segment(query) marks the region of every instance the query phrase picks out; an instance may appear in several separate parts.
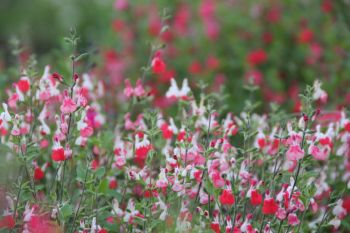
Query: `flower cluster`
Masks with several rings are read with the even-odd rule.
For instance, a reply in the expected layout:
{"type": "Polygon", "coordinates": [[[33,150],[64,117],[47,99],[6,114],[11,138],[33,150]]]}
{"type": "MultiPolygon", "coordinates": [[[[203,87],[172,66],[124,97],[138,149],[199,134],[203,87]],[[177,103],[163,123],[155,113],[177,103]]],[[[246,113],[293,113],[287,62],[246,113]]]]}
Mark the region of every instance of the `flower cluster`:
{"type": "MultiPolygon", "coordinates": [[[[350,186],[349,160],[350,156],[350,120],[344,111],[333,113],[336,117],[313,108],[313,102],[320,99],[326,101],[327,94],[322,90],[319,80],[301,96],[304,100],[303,112],[296,116],[288,116],[279,122],[272,121],[274,113],[259,115],[249,110],[240,114],[227,113],[223,115],[216,110],[216,101],[203,94],[198,100],[193,94],[186,78],[180,89],[174,77],[165,95],[180,110],[174,115],[165,111],[146,109],[152,95],[147,95],[148,89],[140,78],[134,87],[126,80],[123,95],[132,103],[120,122],[106,124],[106,118],[102,112],[100,100],[104,97],[103,84],[93,79],[91,74],[83,74],[81,79],[75,72],[70,80],[57,73],[51,73],[48,65],[40,79],[23,75],[9,92],[9,98],[3,105],[0,117],[1,139],[3,147],[8,148],[7,161],[18,160],[23,172],[17,188],[6,194],[0,228],[20,229],[24,232],[94,232],[163,231],[171,226],[176,232],[201,232],[210,230],[214,232],[297,232],[301,230],[317,232],[321,229],[340,230],[350,211],[349,196],[345,195],[350,186]],[[136,100],[146,104],[144,112],[138,113],[136,100]],[[107,130],[111,124],[116,124],[114,131],[107,130]]],[[[157,54],[151,64],[156,74],[164,66],[157,54]]]]}

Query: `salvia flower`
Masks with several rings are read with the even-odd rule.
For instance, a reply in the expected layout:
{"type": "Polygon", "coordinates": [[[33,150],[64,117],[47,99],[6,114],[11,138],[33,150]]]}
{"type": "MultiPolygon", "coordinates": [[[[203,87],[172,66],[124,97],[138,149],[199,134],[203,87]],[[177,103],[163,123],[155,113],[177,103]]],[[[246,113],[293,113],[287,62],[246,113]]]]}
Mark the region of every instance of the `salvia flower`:
{"type": "Polygon", "coordinates": [[[265,198],[263,203],[262,212],[263,214],[268,215],[275,214],[278,210],[278,206],[274,199],[270,196],[269,192],[268,191],[265,195],[265,198]]]}

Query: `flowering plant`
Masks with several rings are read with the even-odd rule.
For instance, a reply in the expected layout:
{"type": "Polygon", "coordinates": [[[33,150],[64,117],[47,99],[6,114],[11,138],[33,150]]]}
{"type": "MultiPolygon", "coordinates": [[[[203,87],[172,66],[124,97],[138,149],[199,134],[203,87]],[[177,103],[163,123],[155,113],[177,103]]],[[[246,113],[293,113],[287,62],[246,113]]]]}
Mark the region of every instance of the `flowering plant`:
{"type": "MultiPolygon", "coordinates": [[[[350,119],[345,108],[332,112],[326,110],[329,98],[320,81],[316,80],[299,95],[300,105],[294,113],[289,113],[275,103],[269,105],[269,111],[263,114],[258,111],[260,103],[255,100],[258,89],[256,80],[248,80],[242,91],[247,92],[241,112],[232,112],[227,103],[227,96],[202,83],[197,84],[190,78],[180,78],[170,71],[163,43],[152,43],[148,61],[139,74],[137,81],[119,77],[120,61],[114,54],[107,54],[105,66],[101,71],[83,69],[85,54],[80,54],[77,45],[79,39],[73,29],[69,38],[64,38],[71,51],[68,61],[69,72],[61,72],[55,65],[47,66],[39,73],[35,59],[29,59],[26,65],[20,68],[18,78],[6,91],[8,98],[4,99],[0,111],[0,150],[4,160],[1,165],[0,214],[0,231],[32,233],[41,232],[79,232],[83,233],[128,232],[224,232],[228,233],[333,232],[350,232],[349,220],[350,206],[350,119]],[[155,90],[155,83],[148,80],[153,77],[166,81],[166,93],[155,90]],[[116,83],[104,81],[102,77],[117,74],[116,83]],[[161,96],[160,104],[156,100],[161,96]]],[[[208,26],[208,38],[216,38],[217,30],[210,0],[200,8],[204,23],[208,26]]],[[[248,54],[245,61],[252,67],[258,67],[266,62],[267,56],[263,50],[257,49],[248,54]]],[[[160,37],[167,35],[166,13],[157,30],[150,30],[160,37]]],[[[305,29],[298,38],[299,43],[308,43],[313,35],[305,29]]],[[[127,1],[117,1],[115,7],[120,10],[128,8],[127,1]]],[[[189,70],[193,73],[198,72],[198,65],[194,64],[189,70]]],[[[215,58],[207,63],[215,67],[215,58]]]]}

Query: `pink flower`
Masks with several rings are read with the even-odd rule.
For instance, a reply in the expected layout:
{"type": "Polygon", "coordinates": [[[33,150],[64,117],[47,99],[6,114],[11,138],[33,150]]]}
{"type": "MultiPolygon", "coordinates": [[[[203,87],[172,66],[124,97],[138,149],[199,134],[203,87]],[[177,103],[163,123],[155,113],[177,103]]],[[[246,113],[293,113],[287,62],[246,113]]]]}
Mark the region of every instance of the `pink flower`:
{"type": "Polygon", "coordinates": [[[132,87],[129,79],[127,79],[123,82],[125,83],[124,94],[125,96],[129,98],[133,95],[134,91],[134,89],[132,87]]]}
{"type": "Polygon", "coordinates": [[[285,209],[283,208],[279,208],[276,213],[276,217],[280,220],[284,220],[286,218],[287,214],[285,209]]]}
{"type": "Polygon", "coordinates": [[[215,188],[220,188],[224,186],[225,184],[225,180],[221,177],[219,172],[217,171],[215,171],[211,173],[211,178],[215,188]]]}
{"type": "Polygon", "coordinates": [[[124,94],[127,98],[129,98],[133,96],[140,97],[144,96],[146,93],[142,84],[142,81],[139,79],[137,80],[135,88],[132,87],[130,82],[127,78],[125,81],[125,85],[124,94]]]}
{"type": "Polygon", "coordinates": [[[316,160],[320,160],[323,161],[327,160],[330,153],[330,148],[327,146],[326,146],[321,149],[319,147],[312,144],[312,146],[311,144],[308,150],[308,153],[312,155],[316,160]]]}
{"type": "Polygon", "coordinates": [[[288,224],[292,226],[295,226],[299,224],[300,222],[300,221],[295,213],[290,213],[288,216],[288,224]]]}
{"type": "Polygon", "coordinates": [[[64,98],[63,102],[60,108],[61,112],[64,114],[70,114],[74,112],[77,108],[77,106],[75,102],[66,94],[64,98]]]}
{"type": "Polygon", "coordinates": [[[303,158],[304,156],[304,150],[301,149],[300,145],[291,145],[286,153],[287,159],[291,161],[297,161],[303,158]]]}
{"type": "Polygon", "coordinates": [[[116,156],[115,161],[115,163],[116,167],[121,168],[126,164],[126,160],[124,156],[116,156]]]}
{"type": "Polygon", "coordinates": [[[117,10],[118,10],[122,11],[127,9],[129,4],[128,1],[129,0],[116,0],[114,4],[114,8],[117,10]]]}
{"type": "Polygon", "coordinates": [[[134,94],[136,97],[140,97],[145,95],[145,91],[143,87],[142,82],[139,78],[136,83],[136,87],[134,89],[134,94]]]}
{"type": "Polygon", "coordinates": [[[166,169],[161,169],[161,171],[159,175],[159,178],[156,183],[156,187],[159,188],[166,188],[168,185],[168,181],[166,177],[165,170],[166,169]]]}

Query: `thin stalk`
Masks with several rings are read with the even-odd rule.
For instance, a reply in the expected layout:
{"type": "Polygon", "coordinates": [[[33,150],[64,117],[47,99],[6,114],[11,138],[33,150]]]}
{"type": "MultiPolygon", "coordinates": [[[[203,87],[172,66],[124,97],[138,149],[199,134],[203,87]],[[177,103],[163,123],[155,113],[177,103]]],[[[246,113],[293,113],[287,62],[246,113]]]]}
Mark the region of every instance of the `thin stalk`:
{"type": "Polygon", "coordinates": [[[80,197],[80,198],[77,209],[74,215],[72,226],[73,230],[72,232],[74,232],[76,228],[75,223],[77,217],[80,209],[81,204],[83,200],[84,194],[86,187],[86,183],[89,170],[89,168],[87,168],[85,174],[83,186],[82,193],[80,197]]]}
{"type": "MultiPolygon", "coordinates": [[[[20,196],[22,190],[24,170],[22,170],[22,175],[21,175],[17,178],[21,177],[21,179],[19,189],[16,196],[16,200],[14,208],[13,217],[13,218],[16,223],[16,214],[18,207],[20,196]]],[[[12,233],[14,229],[11,229],[10,233],[12,233]]]]}

